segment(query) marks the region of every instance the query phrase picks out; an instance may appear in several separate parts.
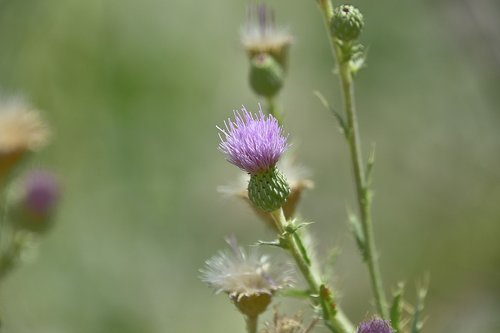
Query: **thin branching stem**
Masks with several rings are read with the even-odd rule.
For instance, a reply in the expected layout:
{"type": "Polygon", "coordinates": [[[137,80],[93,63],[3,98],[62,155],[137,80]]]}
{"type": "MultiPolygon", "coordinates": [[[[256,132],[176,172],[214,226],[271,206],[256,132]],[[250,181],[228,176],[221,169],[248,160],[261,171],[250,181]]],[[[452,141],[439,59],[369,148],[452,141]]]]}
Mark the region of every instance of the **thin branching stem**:
{"type": "MultiPolygon", "coordinates": [[[[361,142],[355,105],[354,88],[349,59],[345,59],[342,51],[329,32],[330,42],[339,72],[339,76],[343,94],[344,106],[345,114],[347,119],[346,138],[348,142],[353,167],[356,189],[357,199],[365,242],[364,246],[365,254],[364,258],[367,264],[369,272],[371,285],[378,313],[385,319],[389,318],[387,304],[380,271],[374,236],[373,225],[371,215],[371,203],[370,190],[368,186],[365,172],[361,149],[361,142]]],[[[333,9],[330,0],[317,0],[327,26],[333,14],[333,9]]]]}
{"type": "Polygon", "coordinates": [[[373,292],[378,313],[385,319],[389,319],[389,315],[383,286],[375,243],[372,219],[371,214],[371,202],[370,191],[367,185],[361,151],[359,130],[354,102],[354,90],[350,66],[348,62],[339,63],[339,69],[344,99],[344,104],[347,117],[348,131],[347,139],[349,146],[354,173],[358,205],[361,217],[361,221],[365,242],[364,246],[365,250],[365,258],[368,268],[373,292]]]}
{"type": "Polygon", "coordinates": [[[297,230],[291,232],[289,227],[293,228],[286,219],[281,208],[271,213],[277,228],[286,245],[286,248],[290,253],[307,283],[309,287],[309,293],[311,300],[316,306],[320,306],[325,324],[333,333],[350,333],[354,332],[354,327],[337,304],[334,304],[333,299],[329,291],[320,280],[313,270],[310,263],[306,258],[311,257],[306,253],[307,249],[303,244],[301,237],[297,230]]]}

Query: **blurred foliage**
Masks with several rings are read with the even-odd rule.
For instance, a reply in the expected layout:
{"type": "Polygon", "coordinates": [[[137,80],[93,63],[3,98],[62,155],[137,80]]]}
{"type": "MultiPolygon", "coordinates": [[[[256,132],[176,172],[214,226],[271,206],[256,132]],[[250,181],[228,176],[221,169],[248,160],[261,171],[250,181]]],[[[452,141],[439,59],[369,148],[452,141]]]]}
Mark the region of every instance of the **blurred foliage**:
{"type": "MultiPolygon", "coordinates": [[[[247,86],[247,59],[238,43],[239,30],[245,17],[246,1],[74,0],[0,0],[0,81],[4,94],[22,93],[43,110],[56,135],[51,146],[30,163],[57,169],[64,184],[64,200],[55,228],[43,243],[37,260],[16,270],[3,285],[0,308],[6,332],[199,332],[243,331],[243,321],[223,296],[215,297],[197,278],[204,260],[223,246],[223,236],[234,233],[244,245],[270,237],[244,204],[215,195],[217,185],[230,183],[239,172],[227,164],[216,148],[218,140],[215,127],[243,103],[254,110],[258,102],[247,86]]],[[[405,279],[409,288],[428,271],[431,277],[427,311],[426,332],[493,332],[499,330],[500,292],[500,130],[500,79],[494,51],[500,39],[475,39],[471,49],[471,36],[485,36],[478,24],[465,25],[470,35],[458,33],[456,14],[469,24],[468,7],[473,1],[376,2],[356,0],[368,23],[362,40],[368,47],[368,67],[357,76],[357,100],[366,152],[371,141],[377,141],[375,214],[376,232],[387,287],[405,279]]],[[[345,208],[353,197],[347,150],[332,118],[311,93],[320,89],[336,107],[340,107],[337,79],[331,75],[333,65],[321,18],[313,1],[279,1],[273,1],[279,23],[288,24],[297,38],[291,54],[290,72],[280,102],[286,110],[286,123],[301,162],[312,170],[317,187],[304,198],[301,214],[317,222],[313,227],[323,252],[336,245],[342,249],[335,268],[335,285],[341,290],[344,307],[356,322],[372,312],[367,276],[349,232],[345,208]]],[[[481,0],[475,4],[488,4],[487,17],[500,19],[500,6],[492,0],[481,0]]]]}

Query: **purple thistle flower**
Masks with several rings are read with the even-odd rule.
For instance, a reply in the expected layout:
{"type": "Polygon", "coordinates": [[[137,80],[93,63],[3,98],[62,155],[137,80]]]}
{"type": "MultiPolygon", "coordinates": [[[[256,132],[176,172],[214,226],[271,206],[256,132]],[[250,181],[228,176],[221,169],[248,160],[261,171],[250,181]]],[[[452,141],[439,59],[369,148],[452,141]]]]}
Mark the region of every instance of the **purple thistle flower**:
{"type": "Polygon", "coordinates": [[[57,203],[59,195],[59,187],[55,178],[50,172],[42,170],[35,170],[27,175],[24,181],[25,198],[23,199],[26,211],[35,216],[45,216],[51,213],[51,212],[57,203]]]}
{"type": "Polygon", "coordinates": [[[287,137],[283,135],[283,131],[278,122],[272,115],[264,115],[259,104],[259,113],[255,114],[249,113],[243,105],[241,112],[234,111],[235,118],[234,122],[230,119],[224,123],[225,129],[218,128],[220,131],[219,136],[221,140],[218,149],[226,155],[226,160],[236,166],[252,175],[258,174],[267,171],[275,166],[281,156],[288,147],[287,141],[287,137]]]}
{"type": "Polygon", "coordinates": [[[394,332],[390,325],[388,321],[378,318],[374,318],[370,320],[365,322],[361,323],[358,328],[357,333],[392,333],[394,332]]]}

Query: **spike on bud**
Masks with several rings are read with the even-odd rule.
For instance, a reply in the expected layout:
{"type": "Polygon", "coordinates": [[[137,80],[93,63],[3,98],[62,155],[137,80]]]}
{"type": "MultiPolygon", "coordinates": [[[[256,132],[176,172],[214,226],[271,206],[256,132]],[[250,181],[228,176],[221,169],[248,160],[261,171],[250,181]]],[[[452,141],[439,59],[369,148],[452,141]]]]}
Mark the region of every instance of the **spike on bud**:
{"type": "Polygon", "coordinates": [[[344,42],[348,42],[356,40],[359,36],[364,26],[363,16],[359,10],[355,7],[351,5],[342,5],[335,8],[333,14],[330,24],[330,29],[333,36],[339,40],[344,42]]]}
{"type": "Polygon", "coordinates": [[[258,208],[266,212],[271,212],[283,206],[289,196],[290,188],[284,176],[279,171],[276,167],[257,174],[252,174],[248,186],[248,196],[250,201],[258,208]]]}
{"type": "Polygon", "coordinates": [[[273,98],[281,89],[284,82],[284,72],[282,67],[273,57],[265,53],[261,53],[252,58],[250,62],[250,68],[249,79],[251,87],[256,94],[268,98],[273,98]]]}

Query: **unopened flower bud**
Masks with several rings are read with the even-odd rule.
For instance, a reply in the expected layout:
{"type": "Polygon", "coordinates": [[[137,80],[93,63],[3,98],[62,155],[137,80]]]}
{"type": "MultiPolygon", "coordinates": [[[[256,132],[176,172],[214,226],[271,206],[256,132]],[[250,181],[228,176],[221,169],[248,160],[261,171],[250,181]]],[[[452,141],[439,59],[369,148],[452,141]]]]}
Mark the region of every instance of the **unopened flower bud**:
{"type": "Polygon", "coordinates": [[[251,87],[256,94],[268,98],[273,98],[281,89],[284,82],[284,72],[280,64],[271,56],[265,53],[261,53],[252,58],[250,64],[250,68],[249,79],[251,87]]]}
{"type": "Polygon", "coordinates": [[[252,174],[248,186],[248,196],[250,201],[258,208],[267,212],[271,212],[282,207],[288,198],[290,192],[290,188],[284,176],[279,171],[277,168],[273,168],[257,174],[252,174]]]}
{"type": "Polygon", "coordinates": [[[330,23],[330,27],[332,35],[339,40],[346,42],[349,42],[357,39],[362,31],[364,24],[363,16],[359,10],[355,7],[351,5],[342,5],[335,8],[333,14],[333,16],[330,23]]]}

